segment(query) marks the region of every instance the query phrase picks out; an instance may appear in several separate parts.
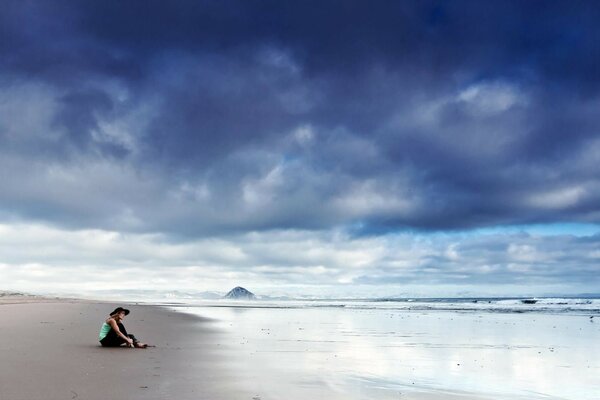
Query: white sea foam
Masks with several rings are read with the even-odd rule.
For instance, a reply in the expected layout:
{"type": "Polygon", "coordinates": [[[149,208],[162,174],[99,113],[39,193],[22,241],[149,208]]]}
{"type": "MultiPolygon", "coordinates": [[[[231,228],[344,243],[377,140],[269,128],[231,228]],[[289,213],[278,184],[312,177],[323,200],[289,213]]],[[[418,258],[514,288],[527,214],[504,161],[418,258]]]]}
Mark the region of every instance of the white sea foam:
{"type": "MultiPolygon", "coordinates": [[[[265,308],[288,308],[292,309],[329,308],[340,308],[362,310],[449,311],[483,313],[537,313],[595,315],[600,314],[600,299],[596,298],[503,298],[419,299],[378,299],[302,300],[260,300],[246,301],[212,300],[188,298],[181,299],[184,303],[209,307],[265,308]]],[[[177,297],[168,299],[155,299],[157,303],[166,304],[177,301],[177,297]]]]}

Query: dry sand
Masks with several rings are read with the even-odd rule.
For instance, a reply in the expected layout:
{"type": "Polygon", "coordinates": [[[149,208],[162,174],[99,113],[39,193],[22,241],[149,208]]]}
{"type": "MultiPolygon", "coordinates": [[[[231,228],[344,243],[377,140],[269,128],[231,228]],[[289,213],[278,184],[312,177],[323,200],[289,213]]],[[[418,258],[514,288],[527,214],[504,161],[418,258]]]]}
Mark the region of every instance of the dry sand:
{"type": "Polygon", "coordinates": [[[123,321],[129,332],[134,334],[142,341],[156,345],[156,348],[142,349],[118,348],[102,348],[97,341],[99,326],[117,304],[67,300],[4,296],[0,300],[1,335],[0,348],[0,400],[54,400],[77,399],[92,400],[179,399],[251,399],[254,395],[236,386],[236,377],[226,368],[229,361],[218,354],[218,333],[210,328],[210,322],[197,317],[171,312],[161,308],[147,305],[128,305],[132,313],[123,321]]]}

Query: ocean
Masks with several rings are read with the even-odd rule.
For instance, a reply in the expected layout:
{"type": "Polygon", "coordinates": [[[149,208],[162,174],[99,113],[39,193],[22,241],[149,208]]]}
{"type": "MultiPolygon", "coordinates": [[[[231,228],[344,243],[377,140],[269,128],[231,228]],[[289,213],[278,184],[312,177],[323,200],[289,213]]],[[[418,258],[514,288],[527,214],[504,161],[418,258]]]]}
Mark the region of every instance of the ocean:
{"type": "Polygon", "coordinates": [[[243,301],[180,299],[156,302],[175,311],[209,318],[213,327],[221,333],[222,341],[216,344],[227,358],[233,359],[240,385],[253,389],[261,400],[285,398],[289,400],[310,398],[349,399],[446,398],[509,399],[558,399],[591,400],[600,398],[600,298],[464,298],[412,299],[263,300],[243,301]]]}

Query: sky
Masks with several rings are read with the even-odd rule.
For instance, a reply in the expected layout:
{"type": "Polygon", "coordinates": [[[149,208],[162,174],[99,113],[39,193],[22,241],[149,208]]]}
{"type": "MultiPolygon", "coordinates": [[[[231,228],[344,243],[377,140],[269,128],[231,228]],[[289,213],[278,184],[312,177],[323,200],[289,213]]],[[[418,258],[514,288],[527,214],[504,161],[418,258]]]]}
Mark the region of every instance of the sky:
{"type": "Polygon", "coordinates": [[[0,289],[47,293],[131,290],[225,291],[240,284],[259,294],[329,296],[494,296],[597,293],[600,282],[600,21],[600,5],[595,1],[253,1],[116,1],[6,0],[0,7],[0,289]]]}

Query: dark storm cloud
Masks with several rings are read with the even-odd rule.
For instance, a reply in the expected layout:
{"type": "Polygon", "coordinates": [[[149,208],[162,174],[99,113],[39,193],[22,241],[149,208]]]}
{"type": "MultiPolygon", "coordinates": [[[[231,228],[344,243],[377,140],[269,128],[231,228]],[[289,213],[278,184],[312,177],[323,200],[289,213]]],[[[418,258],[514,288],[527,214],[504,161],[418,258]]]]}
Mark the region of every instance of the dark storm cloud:
{"type": "Polygon", "coordinates": [[[0,15],[0,59],[2,167],[15,169],[14,175],[4,176],[0,207],[23,217],[114,229],[157,230],[192,235],[226,231],[280,228],[325,228],[350,224],[360,233],[376,233],[400,228],[451,229],[538,222],[569,221],[600,222],[600,180],[597,167],[600,153],[599,32],[600,7],[594,1],[564,2],[477,1],[361,2],[143,1],[118,2],[4,1],[0,15]]]}

